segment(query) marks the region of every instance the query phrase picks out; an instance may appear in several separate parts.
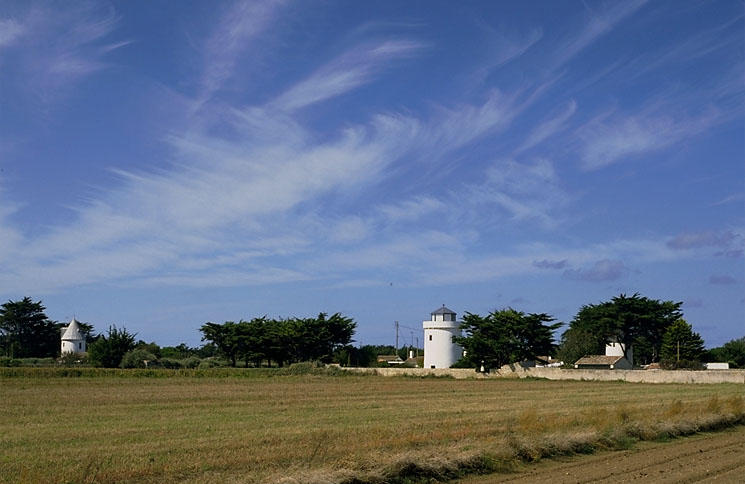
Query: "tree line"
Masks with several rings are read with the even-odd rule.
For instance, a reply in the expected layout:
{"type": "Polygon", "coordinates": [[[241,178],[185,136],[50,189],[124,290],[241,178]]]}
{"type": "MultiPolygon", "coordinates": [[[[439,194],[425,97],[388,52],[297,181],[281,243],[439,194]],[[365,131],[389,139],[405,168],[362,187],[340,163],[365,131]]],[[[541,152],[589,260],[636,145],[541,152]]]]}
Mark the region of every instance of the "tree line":
{"type": "MultiPolygon", "coordinates": [[[[606,343],[617,341],[634,351],[634,364],[641,365],[658,362],[668,368],[698,368],[701,362],[716,361],[728,362],[732,368],[745,368],[745,337],[734,339],[719,347],[706,350],[702,338],[683,317],[680,302],[655,300],[636,294],[629,296],[621,294],[608,301],[582,306],[556,343],[553,335],[562,324],[546,313],[526,313],[510,308],[493,311],[485,316],[466,312],[462,320],[463,335],[454,340],[466,350],[466,355],[457,365],[478,368],[482,365],[493,368],[509,363],[554,355],[568,364],[586,355],[603,354],[606,343]]],[[[184,344],[161,348],[156,344],[135,340],[137,335],[111,325],[106,333],[96,335],[91,325],[79,323],[88,343],[88,359],[91,364],[110,367],[142,365],[145,360],[168,367],[169,361],[199,363],[200,359],[222,356],[234,367],[239,361],[246,366],[279,366],[302,361],[333,362],[351,366],[373,366],[379,354],[398,354],[406,360],[406,349],[380,345],[351,346],[357,323],[341,314],[320,313],[317,317],[274,319],[263,317],[239,322],[205,323],[200,329],[204,343],[200,348],[191,348],[184,344]]],[[[18,301],[8,301],[0,306],[0,354],[7,359],[57,357],[60,350],[60,334],[67,325],[49,319],[41,302],[25,297],[18,301]]]]}
{"type": "Polygon", "coordinates": [[[209,341],[217,347],[221,354],[231,361],[231,366],[236,366],[238,359],[244,360],[246,366],[260,367],[265,361],[268,367],[274,363],[281,368],[284,364],[305,361],[319,361],[325,363],[331,362],[336,351],[351,344],[356,327],[354,320],[337,313],[330,316],[322,312],[315,318],[305,318],[270,319],[266,317],[254,318],[249,321],[227,322],[220,324],[209,322],[200,327],[204,340],[209,341]]]}

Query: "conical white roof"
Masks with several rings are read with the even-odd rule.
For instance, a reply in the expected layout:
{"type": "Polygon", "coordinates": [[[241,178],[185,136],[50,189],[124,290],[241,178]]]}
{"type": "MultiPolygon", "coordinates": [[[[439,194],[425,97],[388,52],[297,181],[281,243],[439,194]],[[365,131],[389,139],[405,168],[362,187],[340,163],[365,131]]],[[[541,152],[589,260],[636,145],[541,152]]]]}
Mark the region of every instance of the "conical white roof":
{"type": "Polygon", "coordinates": [[[78,322],[74,317],[69,324],[63,335],[61,339],[64,340],[84,340],[85,338],[83,334],[80,329],[78,322]]]}

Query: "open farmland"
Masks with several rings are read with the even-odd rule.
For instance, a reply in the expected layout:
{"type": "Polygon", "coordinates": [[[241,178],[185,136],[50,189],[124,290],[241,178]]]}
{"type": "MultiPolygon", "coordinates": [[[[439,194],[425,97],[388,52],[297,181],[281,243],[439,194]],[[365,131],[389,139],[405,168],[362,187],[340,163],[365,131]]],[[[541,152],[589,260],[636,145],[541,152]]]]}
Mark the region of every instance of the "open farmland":
{"type": "Polygon", "coordinates": [[[0,377],[2,433],[0,437],[0,479],[4,482],[98,482],[128,481],[161,482],[340,482],[354,476],[367,481],[404,475],[452,476],[465,470],[509,470],[514,462],[558,454],[628,446],[637,438],[652,439],[744,422],[743,385],[653,385],[612,382],[579,382],[528,380],[463,380],[304,375],[267,377],[265,372],[252,377],[189,378],[83,377],[0,377]]]}

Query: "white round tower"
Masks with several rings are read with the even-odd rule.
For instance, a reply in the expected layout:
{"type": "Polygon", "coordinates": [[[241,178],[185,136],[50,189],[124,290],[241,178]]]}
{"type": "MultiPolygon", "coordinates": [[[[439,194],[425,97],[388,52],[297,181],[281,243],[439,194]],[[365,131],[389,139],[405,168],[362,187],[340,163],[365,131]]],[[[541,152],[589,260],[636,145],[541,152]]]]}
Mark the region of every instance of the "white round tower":
{"type": "Polygon", "coordinates": [[[78,321],[74,318],[73,318],[64,332],[61,337],[61,353],[86,353],[86,342],[85,337],[80,328],[78,321]]]}
{"type": "Polygon", "coordinates": [[[423,321],[424,335],[424,368],[449,368],[462,357],[463,352],[461,347],[452,341],[453,336],[461,336],[460,323],[456,321],[456,313],[444,306],[431,313],[431,319],[427,321],[423,321]]]}

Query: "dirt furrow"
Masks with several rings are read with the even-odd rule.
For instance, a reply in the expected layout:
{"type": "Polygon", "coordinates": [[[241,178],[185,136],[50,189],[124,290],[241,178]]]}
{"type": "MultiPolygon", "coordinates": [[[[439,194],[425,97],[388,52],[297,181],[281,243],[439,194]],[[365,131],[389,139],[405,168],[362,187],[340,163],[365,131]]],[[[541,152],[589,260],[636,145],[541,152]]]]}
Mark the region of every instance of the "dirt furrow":
{"type": "Polygon", "coordinates": [[[481,476],[459,480],[461,484],[482,484],[503,482],[518,483],[550,482],[554,484],[572,484],[598,482],[622,482],[643,481],[659,483],[688,483],[705,482],[732,483],[745,482],[745,427],[738,427],[732,430],[683,438],[664,443],[640,443],[632,450],[605,452],[589,456],[579,456],[566,459],[554,459],[524,466],[518,474],[481,476]]]}

